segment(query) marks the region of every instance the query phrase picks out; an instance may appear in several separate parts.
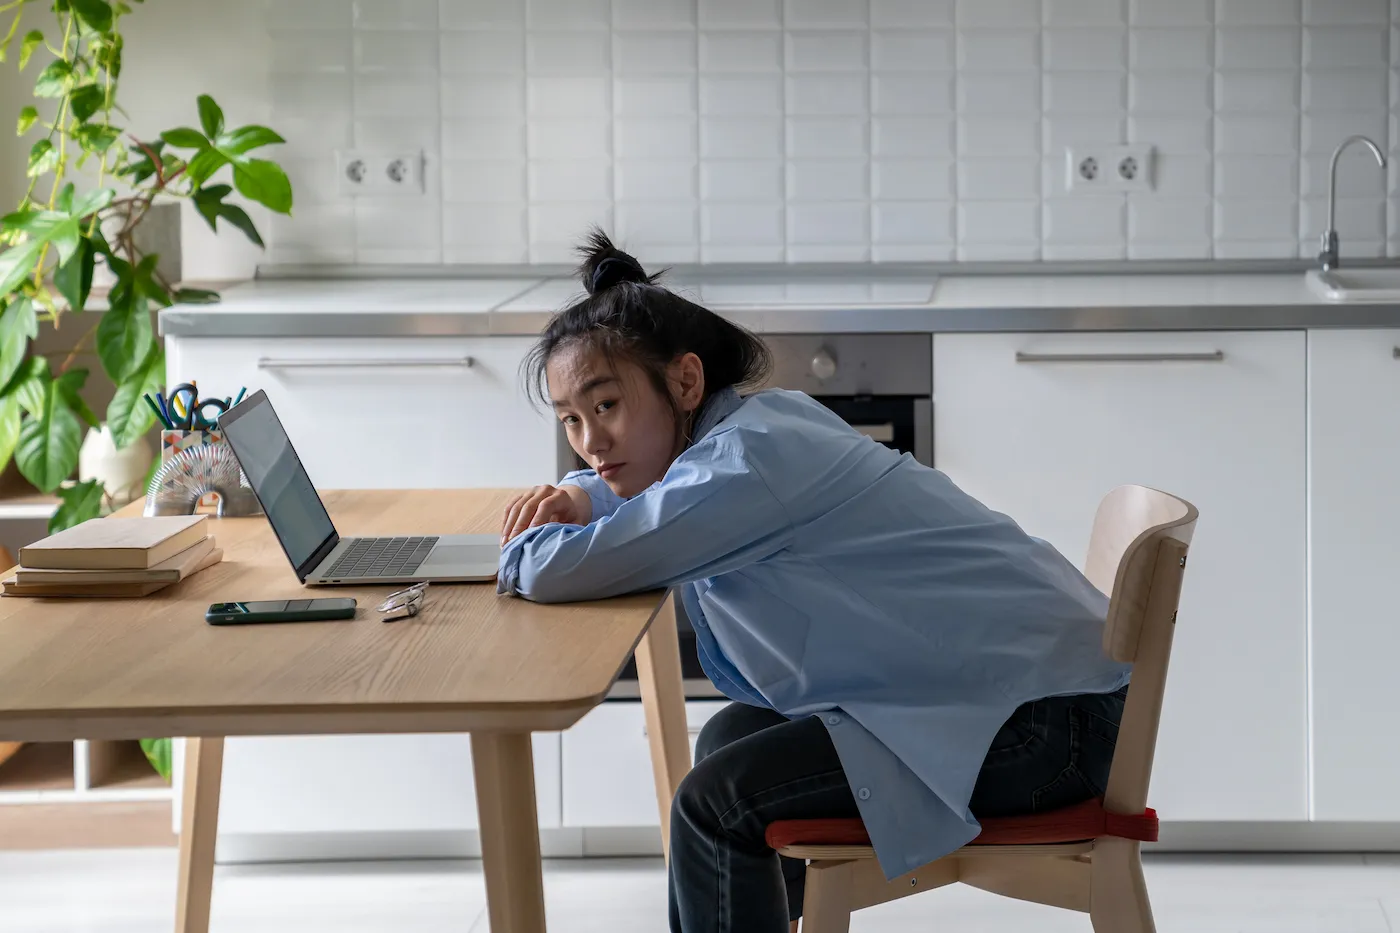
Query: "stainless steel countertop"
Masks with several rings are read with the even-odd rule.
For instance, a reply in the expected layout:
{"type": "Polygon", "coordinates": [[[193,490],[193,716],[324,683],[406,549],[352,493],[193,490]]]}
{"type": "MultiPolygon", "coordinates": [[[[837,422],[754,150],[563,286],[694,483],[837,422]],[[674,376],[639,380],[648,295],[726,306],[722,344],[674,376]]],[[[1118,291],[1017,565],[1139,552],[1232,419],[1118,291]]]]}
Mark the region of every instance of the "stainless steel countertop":
{"type": "MultiPolygon", "coordinates": [[[[1400,327],[1400,303],[1326,303],[1305,287],[1301,272],[1173,272],[965,275],[954,272],[844,268],[840,270],[774,270],[715,278],[714,273],[680,272],[669,280],[672,287],[758,333],[999,332],[1153,331],[1400,327]]],[[[185,338],[534,336],[554,312],[582,292],[576,280],[515,269],[495,276],[257,280],[226,291],[222,304],[168,308],[159,315],[162,335],[185,338]]]]}

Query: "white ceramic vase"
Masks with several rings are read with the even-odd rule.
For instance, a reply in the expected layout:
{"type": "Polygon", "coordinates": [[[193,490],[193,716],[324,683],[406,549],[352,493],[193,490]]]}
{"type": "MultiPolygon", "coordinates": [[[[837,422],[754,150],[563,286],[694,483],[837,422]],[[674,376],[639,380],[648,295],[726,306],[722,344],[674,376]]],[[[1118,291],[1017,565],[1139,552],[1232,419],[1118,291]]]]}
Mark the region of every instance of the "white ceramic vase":
{"type": "Polygon", "coordinates": [[[106,424],[99,429],[90,429],[80,450],[79,467],[79,481],[100,480],[106,494],[118,505],[125,504],[144,494],[144,482],[154,457],[150,444],[144,436],[119,451],[116,447],[106,424]]]}

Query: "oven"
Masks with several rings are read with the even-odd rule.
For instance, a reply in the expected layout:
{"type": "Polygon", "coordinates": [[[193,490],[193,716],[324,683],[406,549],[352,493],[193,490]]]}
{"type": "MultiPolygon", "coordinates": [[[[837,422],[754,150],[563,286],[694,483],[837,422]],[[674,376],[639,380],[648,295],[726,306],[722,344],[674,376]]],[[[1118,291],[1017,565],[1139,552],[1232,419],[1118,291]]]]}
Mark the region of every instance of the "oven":
{"type": "MultiPolygon", "coordinates": [[[[929,334],[893,333],[886,334],[762,335],[773,355],[773,373],[765,386],[805,391],[867,436],[894,449],[912,454],[919,462],[933,466],[932,338],[929,334]]],[[[693,628],[678,600],[674,600],[685,694],[690,699],[709,698],[720,695],[700,669],[693,628]]],[[[635,663],[630,660],[609,697],[632,698],[639,696],[635,663]]]]}

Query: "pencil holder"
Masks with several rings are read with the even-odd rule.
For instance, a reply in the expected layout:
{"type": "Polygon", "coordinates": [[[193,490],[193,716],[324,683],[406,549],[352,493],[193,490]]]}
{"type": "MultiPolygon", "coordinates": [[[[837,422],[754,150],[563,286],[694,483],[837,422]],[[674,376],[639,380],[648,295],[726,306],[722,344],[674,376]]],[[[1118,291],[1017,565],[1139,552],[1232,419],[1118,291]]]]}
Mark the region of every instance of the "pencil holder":
{"type": "Polygon", "coordinates": [[[160,457],[162,465],[166,463],[179,453],[192,448],[223,443],[223,435],[216,431],[184,430],[168,430],[161,431],[160,442],[160,457]]]}

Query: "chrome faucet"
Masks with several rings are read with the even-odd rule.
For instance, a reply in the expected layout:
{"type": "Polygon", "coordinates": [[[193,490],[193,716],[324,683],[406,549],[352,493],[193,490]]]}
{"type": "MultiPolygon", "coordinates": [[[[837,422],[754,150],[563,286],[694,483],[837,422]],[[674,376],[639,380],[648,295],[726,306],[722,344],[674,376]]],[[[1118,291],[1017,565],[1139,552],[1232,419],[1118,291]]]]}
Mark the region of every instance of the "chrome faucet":
{"type": "Polygon", "coordinates": [[[1353,135],[1346,138],[1334,151],[1331,157],[1329,173],[1327,228],[1321,236],[1318,259],[1322,270],[1329,271],[1340,265],[1339,242],[1335,221],[1336,179],[1338,160],[1343,151],[1354,143],[1362,143],[1368,147],[1381,168],[1385,169],[1387,162],[1385,156],[1375,142],[1363,135],[1353,135]]]}

